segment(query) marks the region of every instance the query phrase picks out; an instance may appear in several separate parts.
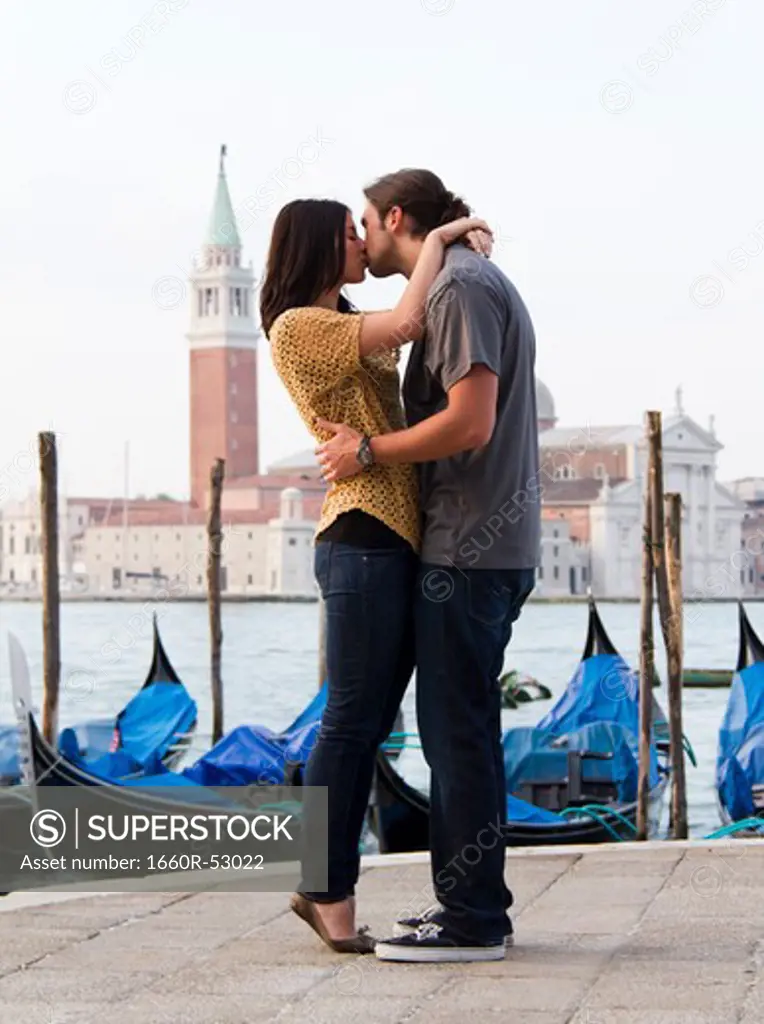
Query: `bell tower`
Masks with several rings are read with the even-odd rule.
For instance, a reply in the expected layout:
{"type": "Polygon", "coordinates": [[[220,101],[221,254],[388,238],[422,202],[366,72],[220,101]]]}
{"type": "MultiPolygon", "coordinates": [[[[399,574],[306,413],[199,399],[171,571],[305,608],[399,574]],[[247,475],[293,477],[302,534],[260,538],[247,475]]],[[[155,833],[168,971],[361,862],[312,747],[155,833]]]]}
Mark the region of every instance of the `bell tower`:
{"type": "Polygon", "coordinates": [[[254,277],[251,263],[246,267],[241,266],[241,245],[225,173],[226,146],[221,146],[216,192],[208,229],[199,260],[190,275],[191,287],[190,326],[186,336],[190,346],[190,488],[192,504],[205,508],[211,468],[216,458],[226,459],[226,479],[258,474],[257,345],[260,334],[254,319],[254,277]]]}

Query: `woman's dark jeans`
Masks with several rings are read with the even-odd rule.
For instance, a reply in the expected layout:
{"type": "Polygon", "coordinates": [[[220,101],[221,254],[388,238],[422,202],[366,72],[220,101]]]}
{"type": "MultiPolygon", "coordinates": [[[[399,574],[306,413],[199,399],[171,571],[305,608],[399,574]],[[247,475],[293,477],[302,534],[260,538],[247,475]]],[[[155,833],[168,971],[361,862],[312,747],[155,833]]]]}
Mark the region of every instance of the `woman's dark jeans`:
{"type": "MultiPolygon", "coordinates": [[[[326,892],[300,892],[316,902],[337,902],[353,894],[360,867],[359,847],[371,788],[377,749],[392,729],[414,665],[413,605],[418,560],[410,548],[368,549],[327,541],[316,544],[315,573],[326,608],[326,655],[328,695],[316,743],[305,768],[303,786],[328,788],[328,887],[326,892]]],[[[309,849],[311,833],[310,800],[305,801],[304,836],[309,849]]]]}

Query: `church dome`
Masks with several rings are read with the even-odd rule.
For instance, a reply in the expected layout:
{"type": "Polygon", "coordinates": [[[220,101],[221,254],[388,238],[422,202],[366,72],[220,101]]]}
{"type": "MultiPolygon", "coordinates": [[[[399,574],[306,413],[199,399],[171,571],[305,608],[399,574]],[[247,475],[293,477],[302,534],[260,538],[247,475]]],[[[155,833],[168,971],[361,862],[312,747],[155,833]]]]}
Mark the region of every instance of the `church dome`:
{"type": "Polygon", "coordinates": [[[536,388],[537,418],[539,422],[552,427],[556,422],[556,416],[554,400],[550,389],[540,380],[536,378],[536,388]]]}

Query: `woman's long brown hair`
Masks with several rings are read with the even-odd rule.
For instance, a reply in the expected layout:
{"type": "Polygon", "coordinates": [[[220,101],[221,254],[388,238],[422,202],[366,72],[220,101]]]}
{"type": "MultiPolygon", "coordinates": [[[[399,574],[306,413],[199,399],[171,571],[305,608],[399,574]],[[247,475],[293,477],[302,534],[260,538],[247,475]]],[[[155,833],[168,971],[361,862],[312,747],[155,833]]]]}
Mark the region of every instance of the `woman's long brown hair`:
{"type": "MultiPolygon", "coordinates": [[[[282,208],[274,223],[268,255],[265,276],[260,295],[260,311],[262,326],[267,338],[275,320],[288,309],[312,305],[318,297],[341,282],[345,264],[347,207],[337,201],[324,199],[305,199],[293,201],[282,208]]],[[[348,311],[346,302],[340,300],[339,311],[348,311]]]]}

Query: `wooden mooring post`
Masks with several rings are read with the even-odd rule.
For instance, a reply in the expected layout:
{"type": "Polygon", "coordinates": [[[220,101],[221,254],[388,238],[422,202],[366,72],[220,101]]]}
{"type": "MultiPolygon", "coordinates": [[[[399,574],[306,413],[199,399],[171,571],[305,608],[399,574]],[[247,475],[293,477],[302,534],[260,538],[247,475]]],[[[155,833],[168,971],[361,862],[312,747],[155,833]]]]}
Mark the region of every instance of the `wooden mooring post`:
{"type": "Polygon", "coordinates": [[[671,825],[674,838],[687,838],[688,829],[682,719],[683,624],[681,570],[681,496],[677,494],[663,495],[662,420],[660,412],[650,411],[646,416],[648,449],[647,482],[645,491],[644,528],[642,560],[642,602],[640,652],[640,725],[637,840],[646,840],[649,833],[648,809],[649,801],[649,755],[653,728],[652,713],[653,699],[647,681],[653,677],[655,669],[655,649],[653,631],[653,595],[657,593],[659,616],[667,659],[670,761],[672,782],[671,825]]]}
{"type": "Polygon", "coordinates": [[[661,629],[665,645],[668,650],[668,631],[671,614],[669,598],[665,536],[662,441],[662,420],[660,412],[652,411],[647,413],[648,427],[648,441],[650,449],[651,522],[652,538],[652,560],[661,629]]]}
{"type": "Polygon", "coordinates": [[[667,586],[670,612],[667,626],[667,676],[670,742],[670,759],[672,775],[671,818],[674,839],[688,839],[688,815],[686,789],[685,756],[683,742],[682,689],[683,661],[683,612],[681,556],[681,494],[671,493],[665,496],[667,586]]]}
{"type": "Polygon", "coordinates": [[[42,732],[48,743],[55,744],[58,731],[58,714],[61,660],[60,655],[60,595],[58,537],[57,458],[56,440],[54,432],[41,432],[38,437],[41,485],[40,495],[41,511],[43,624],[43,656],[44,664],[43,681],[42,732]]]}
{"type": "Polygon", "coordinates": [[[210,480],[210,499],[207,528],[208,536],[207,582],[211,643],[211,682],[213,719],[212,724],[212,741],[213,745],[219,741],[223,734],[223,693],[221,667],[222,635],[221,594],[221,560],[222,548],[221,503],[225,463],[223,459],[217,459],[211,471],[210,480]]]}
{"type": "Polygon", "coordinates": [[[653,521],[653,496],[655,492],[655,447],[653,436],[656,425],[654,417],[647,413],[648,457],[644,494],[640,647],[639,692],[639,764],[637,806],[637,825],[636,840],[646,841],[649,834],[650,759],[652,724],[652,688],[654,672],[653,600],[654,596],[653,521]]]}

